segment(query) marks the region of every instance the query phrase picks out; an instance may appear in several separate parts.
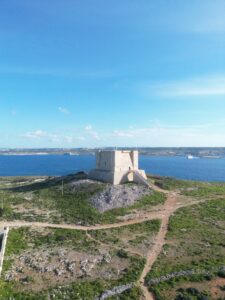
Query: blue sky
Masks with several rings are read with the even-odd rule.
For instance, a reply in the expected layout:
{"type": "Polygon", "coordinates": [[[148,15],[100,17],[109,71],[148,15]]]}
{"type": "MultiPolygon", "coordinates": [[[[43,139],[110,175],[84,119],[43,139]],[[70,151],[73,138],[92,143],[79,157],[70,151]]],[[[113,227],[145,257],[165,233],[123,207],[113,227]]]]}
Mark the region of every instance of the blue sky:
{"type": "Polygon", "coordinates": [[[0,7],[0,147],[84,147],[119,146],[225,146],[225,0],[110,0],[47,0],[1,0],[0,7]]]}

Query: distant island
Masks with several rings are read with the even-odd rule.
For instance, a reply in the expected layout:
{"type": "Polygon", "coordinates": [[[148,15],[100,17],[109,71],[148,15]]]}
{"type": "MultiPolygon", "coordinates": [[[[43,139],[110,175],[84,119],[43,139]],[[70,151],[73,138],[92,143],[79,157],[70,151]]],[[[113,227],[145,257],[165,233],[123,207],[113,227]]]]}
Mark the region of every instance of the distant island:
{"type": "MultiPolygon", "coordinates": [[[[190,155],[194,157],[214,158],[225,157],[225,147],[165,147],[137,147],[136,150],[138,150],[141,155],[152,156],[186,156],[190,155]]],[[[24,148],[0,148],[0,155],[87,155],[94,154],[96,151],[104,149],[105,150],[112,150],[116,147],[104,147],[106,148],[39,148],[41,149],[31,148],[28,149],[24,148]]],[[[125,147],[117,147],[115,149],[121,150],[125,149],[125,147]]],[[[126,147],[126,149],[134,149],[134,147],[126,147]]]]}

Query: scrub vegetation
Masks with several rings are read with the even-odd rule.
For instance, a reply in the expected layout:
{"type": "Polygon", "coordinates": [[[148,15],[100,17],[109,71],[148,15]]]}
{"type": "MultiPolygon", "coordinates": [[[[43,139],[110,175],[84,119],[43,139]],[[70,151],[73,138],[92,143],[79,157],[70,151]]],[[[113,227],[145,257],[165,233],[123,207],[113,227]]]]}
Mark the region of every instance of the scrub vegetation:
{"type": "Polygon", "coordinates": [[[203,203],[180,209],[171,217],[169,224],[169,228],[166,241],[163,250],[146,279],[146,282],[151,290],[155,293],[157,299],[211,299],[212,286],[208,283],[214,279],[215,283],[218,277],[222,277],[225,264],[225,242],[223,238],[225,226],[225,199],[215,199],[203,203]]]}
{"type": "MultiPolygon", "coordinates": [[[[141,296],[141,291],[135,284],[139,278],[145,263],[145,258],[141,256],[120,248],[116,249],[109,247],[108,241],[101,241],[101,245],[91,237],[85,231],[61,229],[37,229],[23,227],[15,229],[10,229],[3,268],[3,277],[0,283],[0,298],[5,300],[14,299],[75,299],[93,299],[98,296],[104,291],[113,287],[123,285],[130,283],[134,283],[134,287],[131,290],[124,292],[120,299],[138,299],[134,297],[141,296]],[[62,260],[62,254],[55,259],[56,253],[66,251],[67,248],[70,253],[69,258],[73,250],[81,260],[89,255],[89,260],[94,256],[99,257],[100,253],[109,253],[110,259],[109,261],[96,264],[97,272],[94,271],[87,274],[85,273],[80,277],[72,277],[67,280],[68,275],[66,276],[61,288],[56,284],[59,277],[52,273],[39,271],[37,264],[43,264],[43,258],[41,261],[36,255],[44,257],[44,253],[48,252],[48,259],[47,263],[54,261],[62,260]],[[99,276],[106,268],[112,272],[116,261],[119,266],[125,266],[124,270],[114,276],[109,280],[106,274],[105,279],[99,276]],[[35,293],[36,278],[35,274],[38,272],[38,280],[43,277],[43,279],[48,281],[48,288],[35,293]],[[12,280],[2,280],[11,272],[14,276],[12,280]],[[25,262],[22,269],[20,262],[22,258],[25,262]],[[25,267],[29,262],[29,268],[25,267]],[[49,274],[52,274],[52,281],[49,274]]],[[[136,234],[145,232],[147,229],[149,234],[153,233],[158,229],[159,222],[154,220],[141,226],[135,225],[126,228],[127,231],[135,231],[136,234]]],[[[99,235],[104,235],[105,231],[99,230],[99,235]]],[[[110,240],[110,230],[107,230],[107,235],[110,240]]],[[[77,266],[81,265],[76,262],[77,266]]],[[[68,258],[66,262],[68,265],[68,258]]]]}
{"type": "Polygon", "coordinates": [[[133,284],[128,290],[107,299],[114,300],[143,300],[142,290],[143,286],[138,280],[144,278],[143,271],[155,250],[159,249],[157,259],[153,258],[153,265],[145,279],[146,286],[154,295],[156,300],[225,300],[225,244],[224,240],[225,224],[225,184],[180,180],[166,177],[150,176],[148,181],[158,187],[154,191],[138,200],[129,206],[110,210],[101,213],[91,205],[91,197],[103,191],[107,184],[95,182],[86,183],[85,173],[62,177],[0,178],[0,220],[22,220],[52,223],[86,225],[85,230],[55,228],[39,226],[10,228],[3,268],[3,275],[0,281],[0,299],[31,300],[59,300],[63,299],[88,300],[98,299],[104,292],[113,288],[133,284]],[[101,229],[97,224],[113,224],[112,228],[101,229]],[[96,229],[90,228],[89,225],[97,225],[96,229]],[[170,220],[165,222],[166,215],[170,220]]]}
{"type": "Polygon", "coordinates": [[[72,185],[75,183],[86,178],[85,173],[79,173],[75,175],[67,176],[61,178],[57,177],[47,178],[7,178],[0,180],[0,202],[1,206],[0,213],[0,220],[6,220],[45,221],[55,223],[69,223],[74,224],[89,225],[105,223],[113,223],[118,221],[118,217],[131,213],[138,209],[145,209],[151,208],[156,205],[163,204],[165,200],[163,193],[149,191],[151,192],[147,195],[136,201],[134,204],[127,207],[117,208],[101,213],[91,205],[90,198],[94,195],[102,191],[107,185],[103,183],[80,184],[72,185]]]}
{"type": "Polygon", "coordinates": [[[194,181],[188,180],[180,180],[175,178],[169,177],[164,177],[152,176],[154,177],[150,177],[153,182],[162,189],[172,191],[176,190],[180,192],[182,194],[188,196],[196,197],[201,198],[201,197],[206,198],[214,198],[218,196],[224,196],[225,194],[225,183],[205,182],[194,181]]]}

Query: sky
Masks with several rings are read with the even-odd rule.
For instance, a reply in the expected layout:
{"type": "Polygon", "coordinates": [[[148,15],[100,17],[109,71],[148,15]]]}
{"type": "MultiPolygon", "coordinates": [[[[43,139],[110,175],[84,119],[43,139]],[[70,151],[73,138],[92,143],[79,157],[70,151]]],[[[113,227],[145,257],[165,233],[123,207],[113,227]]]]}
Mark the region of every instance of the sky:
{"type": "Polygon", "coordinates": [[[118,146],[141,147],[177,147],[188,146],[193,147],[204,146],[219,147],[225,146],[225,0],[81,0],[0,0],[0,148],[21,148],[63,147],[65,148],[118,146]]]}

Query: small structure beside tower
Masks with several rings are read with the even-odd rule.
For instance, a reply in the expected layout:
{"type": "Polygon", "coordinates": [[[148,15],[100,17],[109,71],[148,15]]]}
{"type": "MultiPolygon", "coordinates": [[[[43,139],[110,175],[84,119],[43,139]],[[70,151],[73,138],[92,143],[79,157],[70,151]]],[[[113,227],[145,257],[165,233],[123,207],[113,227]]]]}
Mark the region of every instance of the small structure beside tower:
{"type": "Polygon", "coordinates": [[[89,173],[89,178],[92,179],[111,183],[116,185],[127,182],[134,182],[146,185],[148,186],[147,177],[144,170],[138,169],[138,151],[118,150],[99,150],[96,154],[96,168],[89,173]]]}

